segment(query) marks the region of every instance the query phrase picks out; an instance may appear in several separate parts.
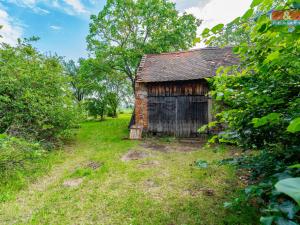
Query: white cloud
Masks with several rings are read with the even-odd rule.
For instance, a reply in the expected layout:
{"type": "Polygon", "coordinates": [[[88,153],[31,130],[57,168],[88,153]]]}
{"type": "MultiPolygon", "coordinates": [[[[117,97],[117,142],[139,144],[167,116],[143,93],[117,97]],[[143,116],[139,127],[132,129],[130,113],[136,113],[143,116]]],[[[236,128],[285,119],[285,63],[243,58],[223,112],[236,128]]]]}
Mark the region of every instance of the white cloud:
{"type": "Polygon", "coordinates": [[[2,37],[1,39],[0,37],[0,42],[4,42],[9,44],[14,45],[17,43],[17,39],[21,37],[23,32],[21,26],[17,24],[10,18],[8,14],[4,9],[0,9],[0,25],[4,26],[0,30],[0,34],[2,37]]]}
{"type": "MultiPolygon", "coordinates": [[[[44,8],[52,9],[54,8],[63,11],[67,14],[72,15],[84,14],[89,13],[88,11],[82,3],[81,0],[5,0],[7,1],[21,7],[30,9],[36,13],[41,14],[49,14],[50,12],[44,8]]],[[[5,1],[4,0],[0,0],[0,2],[5,1]]]]}
{"type": "Polygon", "coordinates": [[[192,14],[196,17],[203,20],[203,22],[201,26],[199,31],[202,31],[205,27],[211,28],[216,25],[220,23],[226,24],[230,22],[236,18],[236,17],[241,16],[248,10],[252,1],[253,0],[225,0],[227,1],[221,0],[211,0],[210,2],[203,7],[198,6],[185,9],[186,12],[192,14]]]}
{"type": "Polygon", "coordinates": [[[80,1],[81,0],[64,0],[65,3],[69,5],[78,13],[86,13],[88,12],[80,1]]]}
{"type": "Polygon", "coordinates": [[[53,30],[56,30],[57,31],[62,29],[62,27],[54,25],[52,25],[49,27],[53,30]]]}
{"type": "MultiPolygon", "coordinates": [[[[252,0],[210,0],[210,2],[203,6],[202,4],[185,9],[184,11],[188,13],[192,14],[197,18],[203,20],[203,21],[197,32],[199,36],[205,28],[211,28],[220,23],[226,24],[234,20],[236,17],[241,16],[249,9],[252,0]]],[[[202,42],[195,47],[206,47],[202,42]]]]}
{"type": "Polygon", "coordinates": [[[8,2],[15,4],[20,7],[26,8],[30,8],[33,11],[38,14],[49,14],[49,11],[38,6],[37,4],[40,2],[47,2],[44,0],[8,0],[8,2]]]}

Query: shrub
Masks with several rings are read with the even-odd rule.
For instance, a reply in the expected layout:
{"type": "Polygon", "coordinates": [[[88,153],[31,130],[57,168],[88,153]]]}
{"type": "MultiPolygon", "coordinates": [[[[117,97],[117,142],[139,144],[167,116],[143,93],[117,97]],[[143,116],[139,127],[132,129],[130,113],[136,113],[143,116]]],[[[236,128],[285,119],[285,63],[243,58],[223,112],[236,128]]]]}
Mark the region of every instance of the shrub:
{"type": "Polygon", "coordinates": [[[25,186],[29,178],[34,178],[37,174],[46,169],[48,165],[44,161],[47,155],[47,151],[44,150],[39,143],[35,142],[29,142],[23,139],[9,136],[2,134],[0,136],[0,198],[0,202],[9,199],[11,194],[16,191],[25,186]]]}
{"type": "MultiPolygon", "coordinates": [[[[288,167],[299,162],[300,154],[300,140],[299,136],[300,124],[300,87],[300,68],[299,27],[288,33],[288,27],[277,27],[272,25],[268,13],[271,9],[289,9],[292,1],[284,1],[254,0],[249,10],[241,17],[237,18],[235,22],[250,34],[250,43],[243,41],[234,48],[234,52],[241,58],[241,65],[218,69],[219,75],[210,80],[213,90],[211,94],[218,106],[215,125],[222,124],[226,129],[217,136],[219,141],[238,145],[250,150],[256,150],[255,154],[245,154],[241,157],[232,161],[240,168],[250,171],[252,185],[245,189],[245,193],[241,196],[240,200],[255,200],[265,217],[261,219],[263,224],[296,224],[299,220],[297,203],[292,199],[277,192],[274,186],[279,180],[300,176],[300,169],[288,167]],[[254,21],[247,21],[253,14],[259,14],[254,21]]],[[[212,40],[218,37],[214,34],[218,31],[206,29],[206,37],[209,33],[213,34],[212,40]]]]}
{"type": "Polygon", "coordinates": [[[63,73],[59,58],[55,56],[46,56],[41,54],[26,41],[20,42],[16,47],[12,47],[6,44],[2,44],[0,50],[0,133],[6,132],[11,135],[39,141],[47,143],[54,142],[62,138],[65,132],[75,124],[77,112],[73,101],[70,96],[68,83],[62,74],[63,73]]]}

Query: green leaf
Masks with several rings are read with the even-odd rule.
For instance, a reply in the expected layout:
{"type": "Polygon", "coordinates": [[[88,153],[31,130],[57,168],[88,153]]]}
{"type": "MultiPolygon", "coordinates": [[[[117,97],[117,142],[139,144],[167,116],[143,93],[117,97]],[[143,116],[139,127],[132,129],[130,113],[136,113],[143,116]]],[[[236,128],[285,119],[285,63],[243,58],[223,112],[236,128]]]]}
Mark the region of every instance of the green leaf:
{"type": "Polygon", "coordinates": [[[201,40],[200,37],[198,37],[193,40],[193,44],[196,45],[198,42],[199,44],[201,40]]]}
{"type": "Polygon", "coordinates": [[[233,52],[236,54],[238,54],[240,50],[240,47],[236,46],[234,47],[233,48],[233,52]]]}
{"type": "Polygon", "coordinates": [[[198,130],[199,133],[205,133],[207,131],[208,127],[208,125],[205,125],[201,126],[198,130]]]}
{"type": "Polygon", "coordinates": [[[287,195],[292,198],[296,201],[299,206],[300,204],[300,177],[296,178],[290,178],[284,179],[276,183],[275,188],[276,186],[277,191],[281,192],[287,195]]]}
{"type": "Polygon", "coordinates": [[[271,225],[274,219],[274,216],[271,216],[267,217],[261,217],[260,220],[261,224],[264,225],[271,225]]]}
{"type": "Polygon", "coordinates": [[[241,17],[246,20],[250,18],[253,14],[254,10],[252,9],[247,10],[246,13],[241,17]]]}
{"type": "Polygon", "coordinates": [[[196,166],[200,168],[207,168],[208,166],[208,162],[204,160],[197,160],[195,163],[196,166]]]}
{"type": "Polygon", "coordinates": [[[258,32],[263,33],[267,28],[267,24],[265,23],[263,24],[262,24],[258,30],[258,32]]]}
{"type": "Polygon", "coordinates": [[[8,138],[8,135],[3,133],[4,134],[0,134],[0,139],[4,139],[8,138]]]}
{"type": "Polygon", "coordinates": [[[252,8],[257,6],[262,3],[263,0],[253,0],[252,4],[249,6],[252,8]]]}
{"type": "Polygon", "coordinates": [[[280,114],[278,113],[272,113],[268,114],[268,115],[261,118],[255,118],[252,120],[252,124],[253,123],[255,128],[257,128],[265,125],[269,123],[277,123],[280,119],[280,114]]]}
{"type": "Polygon", "coordinates": [[[277,51],[275,51],[269,54],[264,62],[265,63],[263,64],[268,63],[274,60],[279,58],[280,57],[280,53],[277,51]]]}
{"type": "Polygon", "coordinates": [[[222,30],[224,26],[224,24],[219,24],[215,26],[211,29],[214,34],[218,33],[217,32],[222,30]]]}
{"type": "Polygon", "coordinates": [[[297,118],[291,121],[287,129],[287,131],[292,132],[290,133],[295,133],[300,131],[300,117],[297,118]]]}
{"type": "Polygon", "coordinates": [[[202,36],[207,36],[209,34],[210,30],[211,29],[205,28],[202,33],[202,36]]]}
{"type": "Polygon", "coordinates": [[[300,164],[296,164],[288,167],[289,168],[296,168],[296,169],[300,168],[300,164]]]}

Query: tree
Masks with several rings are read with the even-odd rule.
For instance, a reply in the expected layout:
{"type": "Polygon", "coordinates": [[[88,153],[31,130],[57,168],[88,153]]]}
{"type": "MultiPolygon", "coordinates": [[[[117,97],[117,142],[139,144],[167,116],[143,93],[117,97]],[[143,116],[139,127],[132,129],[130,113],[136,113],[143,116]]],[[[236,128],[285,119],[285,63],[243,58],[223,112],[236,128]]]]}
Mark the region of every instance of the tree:
{"type": "MultiPolygon", "coordinates": [[[[222,30],[215,36],[214,37],[209,39],[206,44],[212,47],[238,46],[238,45],[242,43],[246,43],[250,44],[251,39],[250,36],[250,31],[246,29],[243,23],[240,23],[236,21],[234,21],[224,26],[222,30]]],[[[253,26],[254,25],[254,21],[249,19],[249,24],[250,22],[253,26]]]]}
{"type": "Polygon", "coordinates": [[[117,116],[117,109],[119,105],[119,100],[117,94],[113,92],[108,92],[106,96],[108,109],[108,116],[110,116],[116,118],[117,116]]]}
{"type": "Polygon", "coordinates": [[[126,74],[131,83],[133,88],[139,63],[143,55],[149,53],[157,53],[187,49],[193,46],[193,41],[195,40],[197,28],[201,23],[194,16],[186,14],[180,15],[175,8],[175,4],[165,0],[108,0],[102,11],[97,15],[91,15],[90,34],[87,36],[88,48],[102,64],[112,69],[126,74]]]}
{"type": "Polygon", "coordinates": [[[73,60],[71,60],[66,62],[65,60],[63,63],[64,69],[66,74],[70,79],[71,88],[74,96],[77,101],[80,102],[82,101],[85,95],[85,91],[82,86],[83,86],[82,80],[78,73],[79,69],[78,67],[73,60]]]}
{"type": "Polygon", "coordinates": [[[96,83],[91,91],[91,94],[89,98],[87,99],[86,103],[87,109],[90,115],[95,117],[96,119],[99,115],[102,121],[107,111],[107,91],[105,86],[103,85],[97,84],[96,83]]]}
{"type": "Polygon", "coordinates": [[[117,109],[121,102],[127,102],[131,100],[131,96],[132,92],[130,87],[130,83],[126,76],[122,73],[103,67],[101,62],[96,59],[92,58],[86,59],[79,59],[79,66],[76,77],[78,77],[76,80],[76,87],[81,87],[81,89],[84,93],[85,99],[90,103],[87,103],[87,109],[92,116],[99,115],[104,117],[104,114],[110,112],[111,115],[115,117],[117,116],[117,109]],[[101,106],[102,109],[94,109],[96,105],[101,106]]]}

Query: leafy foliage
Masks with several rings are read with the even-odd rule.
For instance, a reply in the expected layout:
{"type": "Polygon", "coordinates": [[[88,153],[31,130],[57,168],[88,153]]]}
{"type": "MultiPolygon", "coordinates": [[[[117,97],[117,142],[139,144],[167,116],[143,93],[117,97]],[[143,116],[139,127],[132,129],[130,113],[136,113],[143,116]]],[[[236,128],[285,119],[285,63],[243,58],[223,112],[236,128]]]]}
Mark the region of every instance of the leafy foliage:
{"type": "Polygon", "coordinates": [[[20,41],[15,48],[3,43],[0,52],[0,133],[6,132],[14,136],[19,136],[48,143],[56,141],[64,136],[69,129],[75,125],[77,111],[69,92],[68,81],[61,75],[63,73],[59,58],[55,56],[51,57],[45,56],[41,54],[26,41],[20,41]]]}
{"type": "MultiPolygon", "coordinates": [[[[281,194],[275,190],[274,185],[282,179],[300,176],[300,171],[296,168],[289,168],[288,166],[299,163],[300,140],[298,129],[300,113],[300,60],[300,35],[298,26],[293,33],[288,33],[288,27],[273,26],[267,13],[272,9],[288,9],[293,1],[259,0],[254,0],[249,10],[241,17],[234,20],[229,26],[236,26],[236,31],[242,32],[250,38],[248,39],[238,38],[237,45],[233,50],[240,59],[240,65],[218,69],[219,75],[210,80],[213,91],[211,93],[217,104],[216,124],[223,124],[225,130],[218,135],[219,141],[238,145],[251,150],[253,153],[245,153],[242,157],[229,161],[251,173],[251,182],[254,184],[245,190],[245,197],[241,196],[240,200],[245,200],[255,199],[261,208],[267,208],[261,212],[266,216],[261,219],[262,224],[295,224],[299,218],[297,214],[298,210],[296,203],[289,197],[281,194]],[[255,154],[252,149],[256,149],[255,154]]],[[[224,33],[224,28],[219,31],[206,29],[203,35],[207,42],[213,42],[220,39],[224,33]]]]}
{"type": "Polygon", "coordinates": [[[91,16],[90,33],[87,38],[88,46],[89,50],[102,62],[103,66],[126,74],[134,87],[135,77],[140,60],[144,53],[158,53],[191,48],[196,37],[197,26],[201,23],[194,16],[186,14],[180,15],[175,8],[175,4],[165,0],[129,0],[125,1],[121,0],[108,0],[102,11],[97,15],[91,16]]]}
{"type": "Polygon", "coordinates": [[[0,137],[0,177],[1,175],[0,183],[0,202],[5,201],[9,199],[13,196],[13,192],[17,191],[23,187],[27,185],[29,179],[33,179],[37,174],[42,172],[42,170],[47,170],[47,166],[46,159],[47,153],[38,142],[29,142],[21,138],[11,137],[7,135],[3,134],[0,137]],[[41,162],[43,162],[43,166],[41,166],[41,162]]]}
{"type": "MultiPolygon", "coordinates": [[[[86,79],[85,79],[82,67],[78,66],[73,60],[71,60],[67,62],[64,61],[63,63],[64,69],[66,76],[70,78],[70,82],[72,91],[75,98],[78,102],[78,103],[82,101],[88,94],[89,92],[89,87],[88,89],[89,83],[90,82],[86,79]]],[[[84,62],[84,60],[82,59],[78,61],[80,62],[84,62]]]]}
{"type": "Polygon", "coordinates": [[[12,137],[10,137],[6,135],[2,135],[0,139],[0,172],[2,175],[1,177],[8,173],[12,173],[12,171],[17,170],[24,167],[29,162],[37,158],[41,157],[44,153],[44,151],[38,143],[30,143],[24,140],[18,138],[12,137]]]}
{"type": "Polygon", "coordinates": [[[76,77],[80,78],[75,81],[75,84],[78,90],[80,88],[84,94],[82,101],[90,115],[95,117],[100,116],[102,120],[107,113],[109,116],[116,117],[118,108],[122,102],[123,106],[129,103],[130,105],[132,92],[130,83],[125,75],[107,68],[103,68],[101,62],[93,58],[83,59],[79,60],[79,66],[78,71],[76,77]]]}

